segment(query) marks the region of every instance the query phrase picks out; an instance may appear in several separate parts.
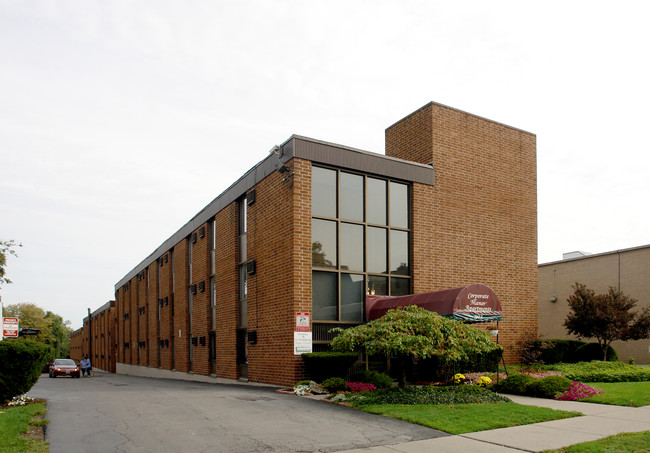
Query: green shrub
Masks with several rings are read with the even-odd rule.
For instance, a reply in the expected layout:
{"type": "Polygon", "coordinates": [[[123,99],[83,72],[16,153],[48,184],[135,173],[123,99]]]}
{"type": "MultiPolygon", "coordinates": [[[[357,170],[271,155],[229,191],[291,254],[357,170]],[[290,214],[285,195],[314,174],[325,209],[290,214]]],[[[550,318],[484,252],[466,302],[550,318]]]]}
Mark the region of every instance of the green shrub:
{"type": "Polygon", "coordinates": [[[375,391],[371,394],[349,399],[354,405],[381,404],[403,404],[407,405],[418,404],[469,404],[484,403],[505,402],[510,401],[508,398],[498,395],[492,391],[477,386],[469,385],[461,386],[429,386],[417,387],[413,386],[399,387],[375,391]]]}
{"type": "Polygon", "coordinates": [[[343,391],[347,389],[346,380],[340,377],[332,377],[323,381],[322,385],[324,389],[331,393],[334,393],[338,391],[343,391]]]}
{"type": "Polygon", "coordinates": [[[521,395],[526,395],[528,386],[538,379],[526,374],[513,374],[507,378],[494,383],[489,387],[493,390],[501,393],[505,393],[521,395]]]}
{"type": "Polygon", "coordinates": [[[44,344],[30,340],[24,341],[20,341],[9,339],[0,342],[0,403],[4,403],[14,397],[28,392],[40,377],[42,367],[45,362],[50,350],[48,346],[44,344]]]}
{"type": "Polygon", "coordinates": [[[631,365],[621,362],[611,362],[595,361],[572,364],[559,364],[548,367],[554,370],[561,371],[567,378],[580,382],[631,382],[650,381],[650,368],[631,365]]]}
{"type": "Polygon", "coordinates": [[[562,393],[567,391],[573,382],[571,379],[563,376],[549,376],[539,379],[534,379],[526,388],[526,395],[551,399],[558,393],[562,393]]]}
{"type": "MultiPolygon", "coordinates": [[[[581,346],[576,350],[576,362],[588,362],[596,360],[602,361],[603,357],[602,347],[597,343],[589,343],[581,346]]],[[[614,362],[618,361],[618,356],[615,350],[610,346],[608,346],[607,353],[606,357],[608,362],[614,362]]]]}
{"type": "Polygon", "coordinates": [[[458,373],[485,372],[491,372],[496,370],[498,364],[502,354],[502,350],[495,350],[489,352],[470,354],[468,360],[449,361],[436,357],[418,360],[411,369],[408,377],[410,381],[449,382],[454,375],[458,373]]]}
{"type": "Polygon", "coordinates": [[[370,383],[375,385],[378,389],[389,388],[393,386],[393,381],[391,377],[387,374],[374,371],[367,370],[363,370],[353,374],[350,380],[353,382],[357,382],[370,383]]]}
{"type": "Polygon", "coordinates": [[[303,361],[304,361],[307,373],[311,379],[317,382],[321,382],[330,377],[345,377],[350,367],[358,358],[359,353],[351,352],[315,352],[302,354],[303,361]]]}
{"type": "Polygon", "coordinates": [[[298,382],[294,385],[294,388],[300,385],[305,385],[309,386],[311,382],[312,381],[308,379],[306,380],[302,380],[298,382]]]}

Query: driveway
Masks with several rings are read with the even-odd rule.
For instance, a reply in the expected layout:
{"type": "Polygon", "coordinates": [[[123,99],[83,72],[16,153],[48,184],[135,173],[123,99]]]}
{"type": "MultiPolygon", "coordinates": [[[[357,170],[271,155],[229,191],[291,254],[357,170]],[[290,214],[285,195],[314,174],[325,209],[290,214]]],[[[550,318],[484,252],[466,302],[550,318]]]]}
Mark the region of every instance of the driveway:
{"type": "Polygon", "coordinates": [[[28,394],[33,397],[46,398],[49,423],[46,430],[46,438],[50,443],[50,452],[229,452],[331,452],[356,448],[395,444],[449,435],[435,430],[325,402],[277,393],[274,388],[234,384],[218,384],[96,373],[92,377],[79,379],[65,378],[50,379],[44,374],[28,394]]]}

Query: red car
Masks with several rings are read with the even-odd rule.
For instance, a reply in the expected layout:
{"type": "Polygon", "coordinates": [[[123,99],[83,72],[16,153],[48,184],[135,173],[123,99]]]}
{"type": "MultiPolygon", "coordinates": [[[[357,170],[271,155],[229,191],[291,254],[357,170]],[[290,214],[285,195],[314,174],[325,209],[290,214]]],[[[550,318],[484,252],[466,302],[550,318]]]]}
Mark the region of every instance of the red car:
{"type": "Polygon", "coordinates": [[[55,359],[53,363],[49,366],[49,377],[53,378],[57,376],[69,376],[77,378],[80,378],[81,374],[80,368],[77,365],[72,359],[55,359]]]}

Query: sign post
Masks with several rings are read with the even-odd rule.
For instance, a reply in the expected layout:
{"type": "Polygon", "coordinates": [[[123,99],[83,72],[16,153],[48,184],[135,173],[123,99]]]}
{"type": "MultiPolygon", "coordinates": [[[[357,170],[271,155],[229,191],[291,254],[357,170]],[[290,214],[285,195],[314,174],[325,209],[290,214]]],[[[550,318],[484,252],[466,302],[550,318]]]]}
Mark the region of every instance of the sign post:
{"type": "Polygon", "coordinates": [[[10,338],[18,338],[19,334],[19,319],[16,317],[3,317],[2,336],[10,338]]]}
{"type": "Polygon", "coordinates": [[[303,353],[312,353],[312,336],[310,320],[310,312],[296,312],[296,328],[294,332],[294,355],[299,355],[303,353]]]}

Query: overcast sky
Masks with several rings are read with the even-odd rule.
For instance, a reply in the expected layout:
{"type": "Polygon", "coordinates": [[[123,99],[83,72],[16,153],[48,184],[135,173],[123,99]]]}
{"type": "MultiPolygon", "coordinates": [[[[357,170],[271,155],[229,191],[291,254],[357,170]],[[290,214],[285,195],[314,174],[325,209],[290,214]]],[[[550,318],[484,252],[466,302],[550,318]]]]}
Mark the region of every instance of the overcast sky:
{"type": "Polygon", "coordinates": [[[563,252],[578,250],[596,253],[650,244],[650,149],[647,133],[650,122],[649,2],[549,1],[303,1],[102,1],[0,0],[0,239],[20,241],[19,257],[8,260],[7,276],[14,281],[0,290],[4,305],[29,301],[61,315],[77,329],[90,306],[93,311],[114,297],[114,284],[247,170],[266,157],[270,148],[297,134],[383,154],[385,128],[432,100],[537,134],[539,262],[560,260],[563,252]]]}

